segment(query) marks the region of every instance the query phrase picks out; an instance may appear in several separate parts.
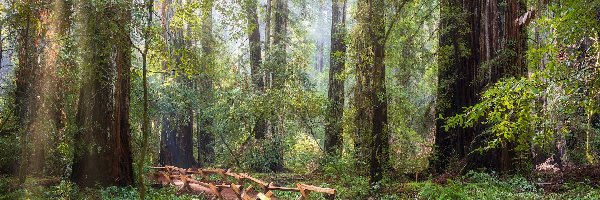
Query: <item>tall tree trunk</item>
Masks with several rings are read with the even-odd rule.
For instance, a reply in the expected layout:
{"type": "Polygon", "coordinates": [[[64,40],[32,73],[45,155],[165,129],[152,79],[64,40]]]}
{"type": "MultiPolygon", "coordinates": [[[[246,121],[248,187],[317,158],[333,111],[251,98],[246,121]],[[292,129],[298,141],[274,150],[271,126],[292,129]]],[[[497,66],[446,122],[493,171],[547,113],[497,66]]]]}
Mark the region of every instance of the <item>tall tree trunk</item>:
{"type": "MultiPolygon", "coordinates": [[[[176,165],[179,161],[179,155],[178,140],[175,122],[176,122],[175,117],[174,108],[169,108],[162,112],[160,149],[159,156],[159,163],[162,165],[176,165]]],[[[174,14],[174,9],[172,6],[172,0],[166,0],[161,3],[160,13],[161,25],[163,30],[162,37],[163,41],[166,45],[164,51],[167,55],[168,60],[174,58],[172,47],[173,49],[173,41],[174,37],[170,37],[173,35],[170,26],[170,22],[174,14]]],[[[170,62],[164,61],[162,63],[162,68],[165,72],[170,71],[171,66],[168,66],[170,62]]],[[[165,73],[163,76],[163,81],[166,81],[170,75],[170,73],[165,73]]],[[[168,89],[164,89],[163,92],[168,94],[168,89]]]]}
{"type": "Polygon", "coordinates": [[[23,4],[23,9],[17,10],[24,21],[18,23],[22,24],[17,30],[18,66],[15,73],[16,81],[15,97],[18,123],[22,126],[20,131],[21,137],[20,145],[22,157],[20,161],[19,176],[21,182],[23,182],[27,173],[31,170],[35,170],[39,172],[43,172],[43,164],[31,163],[35,160],[39,163],[43,158],[38,149],[32,149],[33,145],[38,139],[36,134],[32,132],[32,123],[35,121],[38,102],[36,102],[39,90],[36,89],[38,76],[40,69],[40,63],[38,63],[39,51],[42,39],[41,34],[37,28],[41,20],[41,10],[34,5],[34,1],[20,1],[15,3],[23,4]]]}
{"type": "MultiPolygon", "coordinates": [[[[188,168],[196,165],[193,153],[194,146],[193,141],[193,123],[194,115],[192,103],[190,100],[185,100],[182,106],[184,107],[178,109],[180,113],[176,113],[177,121],[177,137],[179,153],[178,160],[175,165],[184,168],[188,168]]],[[[178,74],[176,80],[180,88],[184,88],[187,90],[193,89],[193,81],[185,72],[185,66],[182,60],[184,54],[181,50],[186,50],[191,48],[191,40],[186,38],[191,38],[190,35],[185,35],[190,33],[189,24],[184,24],[184,26],[180,28],[175,28],[173,31],[173,46],[176,50],[174,57],[175,69],[178,74]]],[[[177,5],[185,6],[189,6],[187,1],[179,0],[176,1],[177,5]]]]}
{"type": "Polygon", "coordinates": [[[373,140],[370,159],[370,181],[372,184],[381,180],[384,172],[388,167],[389,151],[389,136],[386,128],[388,119],[387,114],[387,97],[385,84],[386,71],[384,62],[385,54],[385,26],[384,15],[385,5],[383,0],[372,0],[370,3],[369,16],[370,14],[370,37],[371,47],[373,50],[373,75],[373,90],[370,97],[373,104],[373,140]]]}
{"type": "MultiPolygon", "coordinates": [[[[274,16],[273,39],[273,43],[272,48],[273,54],[272,59],[275,59],[275,67],[280,68],[284,68],[287,63],[287,29],[288,19],[287,0],[274,0],[275,2],[274,16]]],[[[273,88],[281,88],[284,80],[283,74],[281,69],[273,69],[272,74],[272,84],[271,82],[273,88]]]]}
{"type": "Polygon", "coordinates": [[[267,0],[266,10],[265,17],[265,29],[264,34],[265,32],[265,38],[264,49],[265,55],[268,54],[271,43],[271,29],[272,7],[272,1],[274,0],[267,0]]]}
{"type": "MultiPolygon", "coordinates": [[[[283,71],[284,72],[287,65],[287,36],[288,12],[288,4],[287,0],[275,0],[274,20],[273,39],[273,46],[271,59],[274,59],[274,67],[279,69],[272,69],[270,81],[273,89],[282,89],[285,79],[283,71]]],[[[271,171],[283,171],[284,168],[283,163],[283,149],[282,144],[283,130],[282,125],[283,127],[284,118],[281,113],[272,112],[275,113],[275,117],[270,118],[274,120],[271,122],[273,130],[272,131],[272,146],[268,153],[273,156],[267,165],[271,171]]]]}
{"type": "Polygon", "coordinates": [[[99,184],[103,186],[113,185],[124,186],[132,184],[133,179],[128,116],[129,104],[129,73],[131,65],[130,56],[130,44],[128,38],[128,30],[127,25],[130,21],[130,14],[127,9],[128,3],[118,6],[109,6],[103,3],[89,4],[82,2],[83,16],[82,20],[84,35],[91,35],[84,38],[83,44],[84,74],[84,79],[80,93],[79,107],[77,115],[77,123],[80,130],[75,136],[75,147],[72,180],[80,186],[89,187],[99,184]]]}
{"type": "Polygon", "coordinates": [[[140,159],[137,167],[138,179],[138,184],[140,191],[140,199],[145,200],[146,194],[146,188],[145,179],[143,173],[143,167],[145,164],[147,153],[149,133],[149,125],[150,125],[148,113],[148,92],[147,69],[147,61],[151,36],[150,28],[152,27],[153,19],[154,4],[154,0],[145,1],[147,7],[146,26],[144,32],[143,30],[144,48],[142,54],[142,68],[143,100],[142,104],[143,109],[142,118],[142,143],[140,159]]]}
{"type": "Polygon", "coordinates": [[[326,117],[326,135],[324,144],[326,152],[337,157],[341,152],[342,140],[342,120],[344,113],[344,87],[345,77],[342,76],[345,69],[346,51],[345,35],[346,35],[345,19],[346,13],[346,0],[332,0],[332,14],[331,37],[330,65],[329,74],[329,81],[328,98],[329,102],[328,107],[328,111],[326,117]]]}
{"type": "Polygon", "coordinates": [[[63,0],[56,0],[35,4],[29,1],[22,2],[27,9],[20,10],[25,17],[25,27],[19,31],[19,57],[20,61],[17,71],[17,104],[20,111],[19,118],[24,127],[22,160],[20,168],[33,175],[39,176],[46,175],[58,175],[63,171],[54,169],[63,167],[46,158],[58,154],[53,147],[58,144],[63,125],[62,121],[62,95],[66,92],[58,89],[62,79],[59,75],[59,70],[64,70],[58,54],[63,48],[60,38],[66,35],[70,22],[61,17],[70,16],[70,9],[65,7],[70,5],[69,1],[63,0]]]}
{"type": "MultiPolygon", "coordinates": [[[[355,106],[357,110],[356,119],[356,130],[357,156],[362,156],[362,158],[369,158],[368,166],[370,179],[370,183],[375,183],[381,180],[384,172],[387,168],[389,156],[389,150],[387,126],[387,102],[385,84],[385,67],[384,63],[385,53],[385,24],[383,12],[385,5],[383,0],[365,0],[358,2],[358,7],[363,9],[356,17],[359,24],[360,33],[356,35],[355,43],[358,52],[357,59],[357,82],[355,94],[355,106]]],[[[357,167],[362,168],[364,164],[357,167]]]]}
{"type": "MultiPolygon", "coordinates": [[[[213,47],[215,42],[212,34],[213,28],[213,22],[212,24],[213,17],[212,12],[214,0],[203,0],[202,14],[201,18],[203,23],[202,24],[203,36],[201,41],[203,56],[203,69],[205,76],[201,77],[201,88],[200,88],[205,104],[205,110],[209,110],[213,105],[213,84],[212,77],[209,73],[215,66],[213,47]]],[[[201,123],[197,125],[198,127],[198,164],[201,166],[205,166],[211,164],[214,160],[214,153],[213,144],[214,140],[213,125],[213,120],[210,113],[207,112],[199,116],[201,123]]]]}
{"type": "MultiPolygon", "coordinates": [[[[161,132],[159,154],[159,165],[166,165],[171,164],[172,153],[169,148],[170,144],[175,142],[173,140],[169,140],[171,135],[168,125],[170,125],[168,115],[166,111],[161,112],[161,132]]],[[[171,0],[166,0],[161,2],[160,3],[160,18],[162,31],[161,38],[165,44],[169,44],[169,33],[168,33],[170,21],[169,17],[169,13],[171,12],[170,4],[171,0]]],[[[162,70],[166,71],[168,70],[167,61],[163,60],[161,63],[162,70]]],[[[169,53],[169,48],[167,45],[162,51],[169,53]]],[[[163,81],[166,80],[167,74],[165,72],[162,76],[163,81]]]]}
{"type": "MultiPolygon", "coordinates": [[[[74,53],[73,44],[74,38],[71,29],[72,26],[73,4],[72,0],[57,0],[52,6],[53,12],[52,23],[51,27],[56,29],[53,37],[48,37],[54,43],[52,52],[45,54],[56,56],[55,61],[47,63],[48,65],[56,65],[47,71],[55,71],[51,75],[52,81],[48,84],[55,89],[44,90],[48,93],[48,102],[52,102],[49,113],[51,120],[54,136],[49,142],[51,147],[57,147],[62,143],[66,143],[68,139],[66,138],[67,127],[73,125],[72,121],[73,117],[76,112],[76,106],[70,106],[76,104],[76,98],[69,98],[69,96],[79,94],[75,85],[76,79],[71,75],[77,73],[76,64],[74,59],[68,55],[74,53]]],[[[65,153],[53,148],[48,156],[59,159],[51,159],[48,169],[48,174],[55,176],[64,176],[64,167],[70,163],[61,160],[70,159],[65,153]]]]}
{"type": "MultiPolygon", "coordinates": [[[[250,59],[252,82],[255,88],[257,94],[263,95],[265,91],[264,72],[261,68],[261,53],[260,38],[258,18],[257,11],[257,0],[247,0],[245,3],[245,9],[247,17],[247,30],[249,42],[250,59]]],[[[258,114],[253,130],[255,139],[260,140],[264,139],[267,131],[267,122],[263,113],[258,113],[258,114]]]]}
{"type": "MultiPolygon", "coordinates": [[[[452,49],[440,52],[437,112],[445,117],[452,116],[462,112],[462,108],[474,105],[478,102],[479,94],[487,86],[492,85],[501,78],[519,76],[523,75],[526,69],[523,56],[526,49],[525,27],[527,23],[519,24],[516,20],[525,12],[525,6],[517,0],[497,1],[476,1],[452,0],[441,3],[441,9],[442,17],[441,22],[440,49],[452,49]],[[459,30],[471,30],[466,32],[459,30]]],[[[436,159],[433,164],[435,171],[440,172],[446,171],[452,160],[461,160],[466,158],[466,170],[484,167],[499,170],[510,170],[515,166],[513,162],[515,157],[513,145],[509,143],[504,144],[499,150],[482,154],[468,153],[486,144],[482,133],[485,127],[476,126],[475,128],[456,128],[446,131],[443,127],[444,121],[440,118],[436,123],[436,159]]]]}
{"type": "MultiPolygon", "coordinates": [[[[478,64],[476,60],[462,55],[465,55],[460,48],[461,43],[468,47],[470,51],[478,48],[472,39],[471,33],[458,31],[472,26],[472,15],[465,15],[468,17],[458,17],[466,14],[459,14],[469,12],[467,5],[460,0],[446,1],[441,3],[441,18],[440,29],[441,31],[439,49],[445,48],[450,50],[440,52],[437,96],[437,111],[438,115],[447,116],[452,116],[460,113],[462,108],[474,104],[475,100],[476,89],[472,83],[475,78],[476,69],[478,64]]],[[[435,138],[436,150],[436,154],[434,162],[434,168],[436,172],[444,172],[448,168],[452,161],[464,158],[468,152],[468,141],[472,139],[475,131],[473,128],[461,128],[451,129],[447,131],[443,128],[444,122],[443,118],[436,121],[436,133],[435,138]]]]}
{"type": "Polygon", "coordinates": [[[372,63],[372,52],[369,51],[369,43],[370,37],[367,33],[368,26],[369,20],[364,9],[368,9],[368,4],[364,1],[359,1],[357,4],[357,8],[362,10],[354,15],[357,22],[361,22],[355,28],[361,31],[356,31],[352,38],[353,51],[356,61],[356,73],[355,77],[356,81],[354,88],[353,105],[355,110],[354,123],[355,125],[354,146],[356,165],[356,172],[361,175],[366,175],[369,168],[369,161],[364,158],[370,158],[370,145],[373,141],[369,138],[372,136],[373,103],[370,98],[372,79],[370,72],[370,68],[369,64],[372,63]]]}

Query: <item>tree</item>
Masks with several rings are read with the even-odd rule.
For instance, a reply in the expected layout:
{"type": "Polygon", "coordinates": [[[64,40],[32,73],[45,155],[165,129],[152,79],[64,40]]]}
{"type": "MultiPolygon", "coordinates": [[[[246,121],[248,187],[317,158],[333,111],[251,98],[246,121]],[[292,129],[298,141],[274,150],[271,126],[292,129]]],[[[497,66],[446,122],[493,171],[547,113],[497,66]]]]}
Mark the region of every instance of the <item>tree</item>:
{"type": "Polygon", "coordinates": [[[340,153],[342,142],[342,118],[344,114],[344,87],[345,77],[342,75],[345,69],[346,49],[345,37],[346,33],[345,23],[346,17],[346,0],[333,0],[332,5],[331,45],[329,77],[328,100],[328,112],[326,116],[326,124],[325,151],[334,155],[336,155],[340,153]]]}
{"type": "MultiPolygon", "coordinates": [[[[385,55],[385,39],[386,31],[384,15],[385,5],[383,0],[368,0],[366,1],[359,1],[357,6],[360,10],[356,15],[357,22],[360,24],[356,31],[355,48],[357,52],[357,56],[355,96],[355,105],[357,113],[355,117],[356,125],[356,134],[357,154],[358,158],[369,158],[368,165],[370,179],[370,183],[375,183],[381,180],[384,172],[388,168],[389,150],[387,126],[387,102],[385,84],[385,67],[384,63],[385,55]]],[[[364,167],[359,164],[359,168],[364,167]]]]}
{"type": "MultiPolygon", "coordinates": [[[[251,70],[252,82],[255,88],[257,94],[262,95],[265,91],[264,70],[261,69],[261,53],[259,25],[257,11],[257,0],[246,0],[244,4],[247,20],[247,30],[249,45],[250,62],[251,70]]],[[[254,136],[255,140],[260,140],[264,139],[267,131],[267,122],[263,113],[258,113],[258,115],[255,123],[253,128],[254,136]]],[[[268,34],[266,38],[269,38],[268,34]]]]}
{"type": "Polygon", "coordinates": [[[213,105],[213,79],[209,72],[214,68],[216,64],[214,56],[214,51],[213,47],[215,43],[212,32],[213,30],[213,18],[212,11],[214,2],[211,0],[204,0],[202,7],[202,15],[201,19],[202,23],[202,36],[201,41],[203,57],[203,71],[206,76],[202,76],[200,82],[202,88],[199,88],[204,104],[206,112],[203,114],[199,113],[200,122],[197,124],[198,130],[198,157],[197,161],[200,166],[204,166],[212,163],[214,159],[214,151],[213,147],[214,137],[214,133],[212,127],[213,123],[212,114],[208,111],[213,105]]]}
{"type": "MultiPolygon", "coordinates": [[[[288,17],[288,4],[287,0],[275,0],[275,6],[273,16],[274,16],[273,39],[273,43],[269,59],[273,60],[270,68],[271,77],[269,80],[273,90],[280,90],[284,87],[283,85],[286,77],[287,57],[287,39],[288,17]]],[[[272,141],[271,148],[268,153],[271,157],[268,161],[267,165],[270,170],[276,172],[283,171],[283,156],[282,137],[283,130],[282,130],[284,121],[282,113],[276,113],[275,109],[271,112],[276,115],[271,116],[272,132],[272,141]]]]}
{"type": "Polygon", "coordinates": [[[40,73],[40,64],[38,61],[40,45],[42,38],[36,27],[42,22],[41,14],[42,10],[34,5],[34,2],[29,1],[17,2],[22,7],[18,13],[23,21],[18,21],[21,28],[17,30],[18,34],[18,57],[19,63],[16,73],[16,85],[15,94],[18,123],[23,125],[21,132],[21,151],[22,157],[20,166],[22,166],[19,172],[21,182],[24,181],[25,173],[30,170],[34,170],[39,172],[43,172],[43,166],[40,162],[44,159],[44,145],[40,143],[41,149],[35,148],[31,150],[29,146],[38,140],[41,142],[46,141],[37,134],[29,129],[33,128],[32,124],[35,120],[36,108],[39,102],[36,102],[37,90],[35,82],[40,73]],[[31,155],[37,155],[37,157],[31,157],[31,155]],[[35,162],[31,164],[30,160],[35,162]]]}
{"type": "MultiPolygon", "coordinates": [[[[526,48],[526,37],[525,28],[531,16],[525,15],[525,4],[517,0],[509,0],[505,2],[493,2],[453,0],[443,2],[441,6],[442,17],[441,22],[439,73],[437,113],[442,116],[453,116],[461,112],[463,108],[475,105],[478,101],[479,95],[488,85],[492,85],[502,78],[522,76],[526,70],[523,54],[526,48]]],[[[464,128],[458,128],[444,129],[444,119],[438,119],[436,123],[435,143],[437,156],[434,162],[434,168],[438,173],[447,170],[453,159],[458,160],[466,159],[467,170],[482,167],[506,171],[513,169],[515,156],[512,145],[508,143],[502,144],[501,148],[495,151],[480,154],[473,151],[486,145],[485,127],[479,126],[464,128]]]]}
{"type": "Polygon", "coordinates": [[[193,109],[190,96],[182,96],[193,88],[193,80],[189,71],[194,67],[185,65],[182,60],[188,58],[191,49],[190,41],[185,39],[185,32],[190,32],[183,29],[187,27],[182,24],[173,24],[170,22],[179,11],[178,8],[183,8],[182,0],[174,3],[170,1],[163,1],[161,11],[161,17],[163,32],[163,44],[165,48],[164,52],[167,59],[163,62],[163,70],[171,72],[163,75],[163,80],[174,83],[163,90],[167,97],[165,102],[168,106],[163,112],[161,140],[160,163],[164,165],[173,165],[186,168],[190,167],[196,164],[194,159],[193,152],[194,147],[193,142],[193,109]],[[178,102],[174,102],[173,99],[182,98],[186,101],[178,102]]]}
{"type": "Polygon", "coordinates": [[[154,0],[150,0],[145,2],[147,10],[146,25],[145,29],[143,32],[144,45],[142,55],[142,70],[143,98],[142,107],[143,111],[142,116],[142,142],[140,159],[137,167],[138,177],[138,185],[140,189],[140,199],[144,200],[146,193],[146,188],[144,176],[142,173],[144,164],[146,160],[148,144],[149,132],[150,132],[149,127],[148,104],[148,84],[147,75],[148,71],[147,66],[148,62],[148,55],[151,39],[151,27],[153,22],[154,0]]]}
{"type": "Polygon", "coordinates": [[[123,1],[117,6],[110,6],[111,2],[82,2],[81,7],[83,15],[82,21],[84,34],[82,51],[84,78],[80,92],[77,120],[79,130],[74,139],[75,143],[73,170],[71,180],[81,186],[91,187],[99,184],[104,186],[113,185],[124,186],[133,184],[133,176],[130,143],[129,114],[129,105],[131,54],[131,47],[128,25],[131,18],[127,1],[123,1]]]}
{"type": "MultiPolygon", "coordinates": [[[[172,126],[174,107],[170,106],[162,110],[160,146],[159,159],[160,165],[172,165],[176,163],[178,158],[177,137],[177,133],[172,126]]],[[[162,41],[159,41],[165,45],[163,51],[165,54],[166,59],[162,61],[162,71],[170,71],[170,60],[173,55],[171,41],[172,43],[171,34],[171,19],[174,15],[174,11],[171,0],[166,0],[161,3],[160,14],[162,33],[162,41]]],[[[169,73],[164,73],[162,77],[163,81],[168,81],[169,73]]],[[[169,89],[163,88],[163,92],[167,93],[169,89]]]]}
{"type": "Polygon", "coordinates": [[[19,51],[19,65],[17,69],[17,85],[16,96],[20,122],[24,128],[22,136],[22,160],[20,169],[37,176],[48,175],[60,175],[63,171],[56,169],[61,167],[59,162],[54,162],[50,157],[58,155],[57,151],[53,147],[57,145],[64,132],[66,120],[61,113],[64,111],[65,101],[63,97],[69,89],[64,83],[66,78],[59,74],[68,70],[69,60],[61,57],[60,52],[69,50],[60,38],[69,36],[68,30],[71,25],[70,17],[71,13],[70,5],[73,4],[68,0],[56,0],[40,2],[30,1],[20,2],[16,5],[23,8],[17,9],[19,17],[17,23],[24,23],[18,31],[19,51]]]}

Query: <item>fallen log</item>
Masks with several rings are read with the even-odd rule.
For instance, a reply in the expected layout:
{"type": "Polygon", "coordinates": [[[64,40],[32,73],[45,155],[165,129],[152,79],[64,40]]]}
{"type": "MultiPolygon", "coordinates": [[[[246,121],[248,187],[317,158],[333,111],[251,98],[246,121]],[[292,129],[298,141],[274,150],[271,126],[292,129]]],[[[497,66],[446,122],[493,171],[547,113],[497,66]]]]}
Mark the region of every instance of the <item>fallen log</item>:
{"type": "Polygon", "coordinates": [[[157,181],[163,185],[174,185],[178,187],[178,194],[185,193],[208,193],[217,199],[238,199],[242,200],[271,199],[276,199],[275,194],[271,191],[300,192],[300,199],[308,199],[311,192],[321,193],[330,199],[335,198],[336,193],[336,189],[318,187],[316,186],[297,183],[296,188],[288,187],[281,187],[276,185],[272,182],[268,183],[262,180],[253,177],[246,173],[235,173],[230,170],[218,169],[207,169],[193,168],[185,169],[172,166],[165,166],[163,167],[151,167],[151,169],[158,170],[153,177],[157,181]],[[243,190],[246,180],[257,184],[263,192],[255,192],[251,184],[243,190]],[[216,174],[220,176],[221,181],[211,181],[209,175],[216,174]],[[234,178],[237,183],[229,182],[228,177],[234,178]],[[200,175],[201,180],[196,180],[196,175],[200,175]]]}

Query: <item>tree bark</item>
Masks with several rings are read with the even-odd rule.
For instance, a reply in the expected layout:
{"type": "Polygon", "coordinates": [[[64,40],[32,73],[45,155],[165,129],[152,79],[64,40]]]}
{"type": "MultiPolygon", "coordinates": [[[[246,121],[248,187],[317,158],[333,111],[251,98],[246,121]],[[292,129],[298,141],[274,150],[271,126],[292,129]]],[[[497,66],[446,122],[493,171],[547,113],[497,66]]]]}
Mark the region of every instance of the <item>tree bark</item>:
{"type": "Polygon", "coordinates": [[[41,14],[41,10],[35,6],[33,1],[28,1],[15,2],[23,5],[23,9],[19,9],[19,14],[23,17],[17,29],[18,66],[15,73],[16,81],[15,97],[18,123],[22,126],[20,131],[21,139],[20,139],[22,159],[20,161],[19,178],[21,183],[25,180],[25,176],[30,170],[43,171],[43,164],[33,163],[33,161],[40,162],[43,157],[41,156],[43,152],[35,152],[39,149],[32,149],[37,139],[37,134],[31,132],[33,128],[32,124],[37,116],[37,105],[41,102],[37,102],[36,96],[38,96],[37,81],[40,68],[40,63],[38,63],[39,51],[42,39],[41,35],[36,27],[42,22],[41,14]]]}
{"type": "MultiPolygon", "coordinates": [[[[274,59],[274,65],[271,72],[271,77],[270,79],[273,89],[282,89],[285,79],[284,70],[287,66],[287,35],[288,13],[288,4],[287,0],[275,0],[274,18],[273,41],[273,46],[271,59],[274,59]]],[[[282,128],[284,120],[284,117],[279,115],[274,111],[271,112],[275,114],[272,118],[271,124],[273,124],[272,129],[271,145],[272,149],[267,153],[272,155],[272,156],[267,165],[271,171],[278,172],[284,170],[283,161],[283,151],[282,142],[283,132],[282,128]]]]}
{"type": "MultiPolygon", "coordinates": [[[[247,0],[245,3],[245,7],[247,18],[247,30],[249,42],[250,60],[252,82],[254,86],[257,95],[263,95],[265,91],[264,72],[261,68],[261,53],[260,38],[259,25],[257,11],[257,0],[247,0]]],[[[257,114],[258,115],[255,123],[253,129],[255,139],[260,140],[264,139],[267,131],[267,122],[263,113],[263,112],[257,114]]]]}
{"type": "MultiPolygon", "coordinates": [[[[388,166],[389,154],[389,148],[387,127],[387,102],[385,84],[385,67],[384,63],[385,55],[385,23],[383,10],[385,10],[385,4],[383,0],[364,0],[358,2],[358,7],[363,10],[356,16],[360,31],[355,41],[357,51],[357,82],[355,94],[355,105],[357,112],[355,117],[356,123],[356,138],[355,142],[357,150],[357,156],[364,158],[369,157],[368,167],[370,179],[370,183],[373,184],[381,180],[388,166]]],[[[359,164],[359,169],[364,166],[359,164]]]]}
{"type": "MultiPolygon", "coordinates": [[[[448,49],[440,52],[439,69],[437,110],[438,114],[447,117],[461,113],[463,108],[474,105],[478,102],[479,94],[488,86],[492,85],[502,78],[519,76],[523,75],[526,69],[523,56],[526,49],[526,35],[524,25],[517,24],[515,20],[525,12],[525,5],[516,0],[508,0],[504,2],[495,0],[489,1],[474,1],[452,0],[443,2],[441,6],[442,17],[441,22],[440,49],[448,49]],[[467,32],[459,30],[471,30],[467,32]]],[[[481,154],[475,153],[469,154],[474,150],[485,145],[488,137],[483,135],[484,127],[478,125],[473,128],[454,128],[447,131],[443,128],[444,120],[439,118],[436,123],[436,134],[435,138],[436,150],[436,159],[433,163],[434,170],[439,173],[448,170],[453,161],[466,159],[466,170],[484,167],[504,171],[511,170],[514,166],[515,156],[512,143],[505,143],[501,149],[481,154]]]]}
{"type": "MultiPolygon", "coordinates": [[[[162,114],[161,143],[161,148],[159,161],[161,165],[174,165],[180,167],[185,163],[189,164],[190,160],[193,159],[193,155],[188,153],[193,150],[193,142],[190,146],[190,141],[185,141],[191,139],[191,128],[189,128],[189,121],[194,117],[188,118],[193,114],[191,107],[188,103],[184,103],[184,108],[177,108],[172,102],[168,102],[172,107],[165,109],[162,114]],[[176,113],[179,109],[182,113],[176,113]]],[[[162,36],[166,45],[164,50],[167,54],[167,58],[172,62],[163,61],[162,65],[164,71],[172,71],[176,72],[181,66],[181,60],[177,50],[185,47],[185,42],[183,36],[183,30],[179,28],[172,29],[170,23],[175,14],[175,9],[172,0],[164,0],[161,6],[161,20],[163,31],[162,36]]],[[[179,76],[174,79],[182,86],[187,86],[189,81],[186,77],[179,76]]],[[[162,80],[167,81],[175,73],[165,73],[162,80]]],[[[168,95],[173,94],[166,88],[163,92],[168,95]]]]}
{"type": "Polygon", "coordinates": [[[385,84],[385,76],[386,76],[384,60],[385,56],[385,26],[384,15],[385,5],[383,0],[373,0],[370,2],[369,16],[370,14],[370,30],[371,46],[373,50],[373,90],[371,94],[371,100],[374,104],[373,123],[373,141],[370,159],[370,183],[376,183],[382,179],[384,171],[388,168],[389,150],[389,136],[386,128],[388,119],[387,114],[387,97],[385,84]]]}
{"type": "Polygon", "coordinates": [[[92,35],[84,38],[84,79],[80,93],[77,120],[79,131],[75,136],[75,145],[73,169],[71,177],[72,181],[83,187],[91,187],[96,185],[107,186],[113,185],[122,186],[131,185],[133,181],[128,115],[129,105],[129,71],[131,66],[130,55],[130,45],[128,38],[128,30],[127,25],[130,21],[130,14],[126,8],[128,3],[116,7],[103,4],[87,4],[82,1],[83,16],[82,20],[84,35],[92,35]]]}
{"type": "Polygon", "coordinates": [[[179,162],[175,163],[176,166],[184,168],[188,168],[192,167],[196,165],[193,154],[193,150],[194,148],[192,134],[193,136],[193,113],[191,109],[191,105],[185,105],[186,107],[184,113],[178,116],[178,127],[177,131],[178,136],[177,140],[179,141],[178,145],[179,151],[179,162]]]}
{"type": "Polygon", "coordinates": [[[142,172],[146,161],[149,133],[149,128],[150,123],[148,113],[148,96],[147,65],[147,61],[151,36],[150,28],[152,27],[153,19],[154,4],[154,0],[145,1],[147,7],[146,26],[144,32],[143,30],[144,48],[142,54],[142,69],[143,99],[142,128],[142,144],[140,156],[141,157],[137,167],[138,179],[138,185],[140,189],[140,199],[145,200],[146,192],[145,177],[142,172]]]}
{"type": "Polygon", "coordinates": [[[64,78],[59,76],[59,70],[67,70],[59,56],[59,52],[64,49],[63,44],[59,38],[67,35],[67,30],[70,25],[68,18],[70,15],[69,0],[55,0],[39,3],[29,1],[21,2],[27,8],[19,11],[25,16],[25,27],[19,30],[19,65],[17,69],[17,106],[19,110],[20,122],[24,126],[21,169],[27,171],[33,176],[54,175],[60,175],[63,171],[54,169],[63,167],[59,163],[47,158],[58,154],[54,147],[59,144],[64,125],[61,112],[63,111],[63,101],[62,97],[67,90],[58,90],[64,78]]]}
{"type": "MultiPolygon", "coordinates": [[[[213,47],[215,42],[212,34],[213,28],[212,22],[213,18],[212,19],[213,0],[204,0],[203,3],[202,14],[201,18],[203,23],[202,24],[203,35],[201,43],[202,46],[204,71],[206,75],[202,77],[200,81],[202,85],[200,89],[205,105],[206,110],[209,110],[213,103],[213,84],[212,77],[208,74],[215,65],[213,47]]],[[[210,113],[206,112],[205,114],[199,114],[200,121],[201,123],[197,125],[198,127],[198,163],[200,167],[211,164],[214,160],[214,134],[212,130],[213,120],[210,113]]]]}
{"type": "MultiPolygon", "coordinates": [[[[161,122],[161,135],[160,140],[159,163],[162,165],[171,165],[175,164],[178,157],[177,140],[177,133],[172,126],[172,122],[174,114],[171,107],[161,113],[162,117],[161,122]]],[[[171,18],[174,14],[174,10],[171,6],[172,0],[166,0],[161,2],[160,15],[161,24],[162,28],[162,38],[166,48],[162,51],[166,52],[168,59],[171,59],[172,55],[171,50],[170,23],[171,18]]],[[[166,71],[170,70],[167,61],[162,61],[162,70],[166,71]]],[[[164,73],[162,77],[163,81],[167,80],[169,75],[168,73],[164,73]]],[[[166,89],[162,92],[167,93],[166,89]]]]}
{"type": "Polygon", "coordinates": [[[341,152],[343,127],[342,121],[344,113],[344,102],[345,98],[344,93],[344,87],[345,77],[342,75],[345,70],[346,51],[347,47],[345,42],[346,30],[345,24],[346,8],[346,0],[333,0],[332,5],[331,45],[330,60],[328,98],[329,102],[327,115],[326,116],[326,135],[324,144],[326,152],[335,156],[339,156],[341,152]]]}

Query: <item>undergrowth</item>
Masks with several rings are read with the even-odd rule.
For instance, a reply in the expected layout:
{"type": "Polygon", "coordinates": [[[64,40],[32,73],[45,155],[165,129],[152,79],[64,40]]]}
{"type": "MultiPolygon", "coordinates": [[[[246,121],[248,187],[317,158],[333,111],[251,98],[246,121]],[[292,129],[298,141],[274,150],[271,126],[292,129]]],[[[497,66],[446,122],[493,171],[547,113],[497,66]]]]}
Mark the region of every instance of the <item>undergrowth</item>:
{"type": "Polygon", "coordinates": [[[533,182],[521,176],[515,176],[507,178],[501,178],[494,174],[480,173],[474,172],[470,172],[457,180],[448,180],[448,183],[444,185],[436,184],[431,182],[411,183],[405,184],[409,190],[418,191],[417,198],[420,199],[472,199],[476,200],[485,199],[591,199],[600,199],[600,189],[592,187],[588,185],[579,183],[569,183],[562,186],[564,190],[561,192],[546,192],[540,188],[533,182]]]}
{"type": "MultiPolygon", "coordinates": [[[[99,189],[83,188],[77,187],[74,183],[67,181],[61,181],[58,185],[46,187],[39,185],[35,181],[27,180],[23,186],[18,189],[14,189],[15,185],[11,186],[9,181],[14,180],[13,178],[2,177],[4,178],[0,178],[0,200],[31,199],[81,200],[124,200],[139,199],[139,194],[137,189],[133,187],[107,187],[99,189]]],[[[149,187],[148,188],[146,199],[151,200],[161,200],[165,199],[174,200],[199,200],[206,199],[202,196],[184,195],[176,195],[177,191],[174,187],[155,188],[149,187]]]]}
{"type": "MultiPolygon", "coordinates": [[[[340,169],[326,168],[325,171],[337,171],[341,173],[326,173],[322,175],[308,174],[300,182],[326,187],[335,188],[337,192],[336,199],[379,199],[383,200],[402,199],[433,199],[437,200],[454,199],[492,200],[499,199],[578,199],[585,200],[600,199],[600,188],[583,183],[564,183],[558,192],[546,192],[533,181],[521,176],[501,177],[494,173],[486,173],[470,172],[463,176],[450,180],[445,184],[438,184],[430,181],[420,182],[409,182],[388,178],[377,184],[370,186],[366,177],[353,175],[352,171],[340,169]]],[[[32,180],[26,181],[25,185],[19,189],[11,189],[11,182],[15,178],[1,177],[0,182],[0,199],[63,199],[67,200],[74,199],[113,199],[117,200],[134,199],[139,199],[139,194],[135,187],[110,187],[99,189],[83,189],[68,181],[63,181],[54,186],[44,187],[32,180]]],[[[149,187],[147,198],[151,200],[168,199],[180,200],[205,199],[203,196],[177,195],[175,187],[167,187],[158,189],[149,187]]],[[[299,193],[289,192],[274,192],[279,199],[295,199],[299,198],[299,193]]],[[[325,199],[322,195],[313,192],[310,199],[325,199]]],[[[294,187],[293,181],[283,185],[294,187]]],[[[344,167],[344,163],[337,163],[344,167]]]]}

